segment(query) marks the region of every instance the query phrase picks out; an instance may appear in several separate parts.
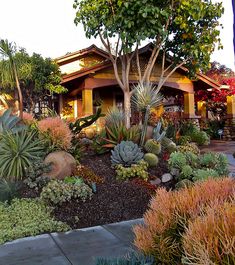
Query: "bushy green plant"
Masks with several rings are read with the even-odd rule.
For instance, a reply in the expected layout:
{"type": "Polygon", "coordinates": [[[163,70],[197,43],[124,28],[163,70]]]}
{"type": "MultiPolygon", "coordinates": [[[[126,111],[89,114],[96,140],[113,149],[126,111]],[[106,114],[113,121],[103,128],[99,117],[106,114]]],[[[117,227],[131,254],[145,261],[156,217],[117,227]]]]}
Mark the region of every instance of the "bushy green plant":
{"type": "Polygon", "coordinates": [[[194,131],[190,136],[192,141],[195,142],[199,145],[209,145],[210,141],[210,137],[208,136],[206,132],[198,130],[194,131]]]}
{"type": "Polygon", "coordinates": [[[69,226],[61,222],[55,220],[51,216],[51,209],[43,203],[38,200],[34,199],[14,199],[10,205],[6,204],[0,204],[0,244],[9,241],[19,238],[29,236],[34,236],[42,233],[55,232],[63,232],[69,230],[70,228],[69,226]]]}
{"type": "Polygon", "coordinates": [[[174,152],[173,154],[172,152],[168,161],[168,163],[171,168],[175,168],[182,169],[183,166],[186,166],[187,161],[186,158],[185,154],[184,154],[180,152],[174,152]]]}
{"type": "Polygon", "coordinates": [[[25,125],[20,123],[21,119],[19,117],[12,115],[12,113],[11,109],[7,109],[0,117],[0,135],[6,133],[6,132],[11,133],[9,132],[15,133],[19,132],[25,129],[26,127],[25,125]]]}
{"type": "Polygon", "coordinates": [[[163,137],[162,141],[161,139],[161,144],[164,150],[165,150],[170,153],[175,152],[177,149],[177,147],[175,143],[170,139],[166,137],[163,137]]]}
{"type": "Polygon", "coordinates": [[[73,200],[81,200],[84,202],[92,197],[92,190],[89,186],[84,183],[75,183],[77,184],[66,183],[62,181],[58,180],[53,180],[48,183],[48,185],[43,188],[40,197],[42,200],[50,204],[54,205],[59,204],[59,205],[63,203],[63,202],[67,202],[73,200]]]}
{"type": "Polygon", "coordinates": [[[31,166],[33,162],[39,161],[43,158],[45,154],[44,152],[44,148],[41,141],[36,138],[34,132],[29,132],[25,130],[20,133],[13,134],[7,133],[3,135],[0,144],[0,176],[9,179],[16,179],[14,180],[22,179],[25,175],[26,170],[31,166]]]}
{"type": "Polygon", "coordinates": [[[152,153],[146,153],[144,156],[144,160],[147,162],[150,167],[154,167],[157,166],[157,165],[159,161],[158,157],[156,155],[152,153]]]}
{"type": "Polygon", "coordinates": [[[191,142],[191,137],[186,135],[182,135],[184,136],[180,136],[180,138],[179,138],[177,143],[180,145],[184,145],[182,146],[186,145],[191,142]]]}
{"type": "Polygon", "coordinates": [[[129,166],[135,164],[142,159],[144,154],[143,153],[139,147],[138,145],[131,141],[122,141],[121,143],[116,146],[115,146],[114,150],[111,151],[112,155],[111,156],[111,161],[113,165],[122,164],[120,165],[129,166]]]}
{"type": "Polygon", "coordinates": [[[80,184],[84,183],[83,179],[77,176],[67,176],[69,177],[65,177],[64,182],[64,183],[76,185],[80,185],[80,184]]]}
{"type": "Polygon", "coordinates": [[[40,161],[32,164],[26,171],[24,183],[29,186],[29,188],[37,190],[47,185],[50,180],[50,178],[49,176],[45,176],[50,172],[51,168],[51,166],[50,164],[46,164],[41,161],[40,161]]]}
{"type": "Polygon", "coordinates": [[[209,177],[211,178],[215,178],[219,177],[219,173],[216,170],[207,168],[208,169],[198,169],[193,172],[193,181],[205,180],[209,178],[209,177]]]}
{"type": "Polygon", "coordinates": [[[4,179],[0,179],[0,202],[10,201],[15,198],[19,196],[19,190],[20,186],[19,183],[10,181],[4,179]]]}
{"type": "Polygon", "coordinates": [[[153,153],[153,154],[157,155],[161,153],[161,143],[157,141],[154,139],[151,139],[147,140],[144,146],[145,150],[149,153],[153,153]]]}
{"type": "Polygon", "coordinates": [[[193,170],[191,166],[190,165],[186,165],[182,167],[182,171],[180,177],[183,179],[190,179],[193,173],[193,170]]]}
{"type": "Polygon", "coordinates": [[[116,166],[116,176],[118,180],[127,180],[132,178],[136,178],[138,177],[143,179],[147,181],[148,177],[148,171],[147,173],[148,164],[146,161],[142,160],[141,160],[136,164],[131,165],[131,167],[125,167],[121,165],[120,164],[116,166]]]}

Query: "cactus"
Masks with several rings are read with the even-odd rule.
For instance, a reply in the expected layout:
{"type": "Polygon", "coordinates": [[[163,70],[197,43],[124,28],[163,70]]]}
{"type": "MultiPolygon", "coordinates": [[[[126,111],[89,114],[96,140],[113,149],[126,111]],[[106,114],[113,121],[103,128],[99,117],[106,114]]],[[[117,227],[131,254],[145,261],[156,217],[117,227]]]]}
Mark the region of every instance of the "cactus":
{"type": "Polygon", "coordinates": [[[159,121],[157,125],[153,130],[153,139],[159,142],[165,137],[166,133],[166,131],[161,132],[162,123],[160,122],[159,121]]]}
{"type": "Polygon", "coordinates": [[[111,156],[111,161],[113,165],[121,164],[125,166],[129,166],[138,162],[142,159],[144,154],[142,152],[138,145],[131,141],[122,141],[121,143],[115,146],[114,150],[111,151],[112,155],[111,156]]]}
{"type": "Polygon", "coordinates": [[[155,154],[151,153],[146,153],[144,156],[144,160],[147,162],[150,167],[154,167],[157,166],[158,162],[159,162],[158,158],[155,154]]]}
{"type": "Polygon", "coordinates": [[[160,154],[161,152],[161,143],[153,139],[150,139],[146,141],[145,145],[145,149],[148,153],[152,153],[156,155],[160,154]]]}
{"type": "Polygon", "coordinates": [[[161,141],[162,147],[170,153],[171,153],[177,150],[177,147],[175,143],[170,139],[166,137],[163,137],[161,141]]]}

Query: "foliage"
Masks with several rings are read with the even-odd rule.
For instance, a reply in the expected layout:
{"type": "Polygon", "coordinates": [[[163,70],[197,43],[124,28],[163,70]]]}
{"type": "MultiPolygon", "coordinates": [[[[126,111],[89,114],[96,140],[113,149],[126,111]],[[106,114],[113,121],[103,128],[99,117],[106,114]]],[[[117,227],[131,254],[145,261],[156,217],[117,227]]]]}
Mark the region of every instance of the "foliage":
{"type": "Polygon", "coordinates": [[[16,133],[21,131],[25,129],[27,127],[19,123],[21,122],[20,118],[11,114],[11,109],[7,109],[0,117],[0,134],[2,134],[8,132],[16,133]]]}
{"type": "Polygon", "coordinates": [[[94,171],[87,167],[82,165],[78,165],[75,173],[76,175],[77,176],[82,178],[87,184],[92,185],[90,184],[95,183],[99,184],[104,182],[104,179],[101,177],[96,175],[94,171]]]}
{"type": "Polygon", "coordinates": [[[55,232],[63,232],[69,230],[69,226],[61,222],[55,221],[51,216],[51,209],[46,206],[41,202],[35,199],[14,199],[10,205],[6,204],[0,204],[0,244],[9,241],[19,238],[29,236],[33,236],[44,233],[55,232]]]}
{"type": "MultiPolygon", "coordinates": [[[[140,145],[143,146],[145,140],[147,129],[150,112],[150,109],[153,108],[159,107],[162,103],[163,99],[162,95],[158,93],[159,91],[156,87],[151,84],[144,84],[140,83],[134,87],[134,93],[131,99],[133,107],[138,111],[144,113],[144,120],[143,127],[141,133],[140,145]]],[[[161,128],[161,126],[159,123],[156,129],[157,129],[157,133],[160,131],[159,124],[161,128]]]]}
{"type": "Polygon", "coordinates": [[[177,143],[180,145],[186,145],[191,142],[191,137],[189,136],[184,135],[180,136],[177,143]]]}
{"type": "Polygon", "coordinates": [[[24,124],[31,126],[30,125],[36,124],[36,120],[34,118],[33,114],[25,112],[23,112],[23,119],[22,117],[24,124]]]}
{"type": "Polygon", "coordinates": [[[127,257],[111,259],[107,259],[99,258],[97,261],[96,265],[153,265],[153,259],[150,257],[146,257],[140,254],[132,253],[130,253],[127,257]]]}
{"type": "Polygon", "coordinates": [[[153,153],[153,154],[157,155],[161,153],[161,143],[157,141],[154,139],[151,139],[147,140],[144,146],[145,150],[149,153],[153,153]]]}
{"type": "Polygon", "coordinates": [[[13,199],[19,196],[18,192],[19,190],[19,183],[5,180],[6,179],[0,179],[0,202],[4,202],[6,201],[10,202],[13,199]]]}
{"type": "Polygon", "coordinates": [[[22,179],[25,175],[26,170],[32,165],[32,163],[40,160],[45,156],[44,148],[41,141],[36,138],[33,131],[29,132],[25,130],[20,133],[12,134],[7,133],[3,135],[0,144],[0,177],[3,177],[7,179],[13,179],[17,180],[22,179]]]}
{"type": "Polygon", "coordinates": [[[187,162],[186,155],[183,153],[179,152],[175,152],[171,154],[168,163],[171,168],[175,168],[182,169],[185,165],[186,167],[187,162]]]}
{"type": "Polygon", "coordinates": [[[165,150],[170,153],[171,153],[177,150],[177,147],[175,143],[170,139],[166,137],[163,137],[162,141],[161,139],[161,144],[164,150],[165,150]]]}
{"type": "Polygon", "coordinates": [[[193,170],[191,166],[190,165],[186,165],[182,167],[182,169],[181,176],[179,176],[183,179],[190,179],[193,173],[193,170]]]}
{"type": "Polygon", "coordinates": [[[95,114],[85,117],[77,119],[75,122],[69,124],[69,127],[72,132],[74,135],[78,135],[83,129],[88,127],[98,120],[100,117],[104,117],[106,115],[102,114],[101,113],[101,108],[98,108],[97,112],[95,114]]]}
{"type": "Polygon", "coordinates": [[[111,161],[113,165],[115,165],[120,164],[125,166],[129,166],[138,162],[143,158],[143,154],[141,150],[138,145],[131,141],[122,141],[121,143],[116,146],[115,146],[114,150],[111,151],[112,155],[111,156],[111,161]]]}
{"type": "Polygon", "coordinates": [[[235,73],[229,68],[224,65],[222,65],[218,62],[214,61],[213,63],[212,61],[210,68],[206,73],[207,76],[216,81],[220,83],[221,84],[223,84],[223,80],[228,78],[230,77],[234,77],[235,75],[235,73]]]}
{"type": "Polygon", "coordinates": [[[92,190],[84,183],[80,183],[80,182],[75,184],[67,183],[64,182],[59,180],[53,180],[48,183],[48,185],[43,188],[40,197],[42,200],[53,205],[61,204],[65,202],[68,202],[72,200],[81,200],[84,202],[92,197],[92,190]]]}
{"type": "Polygon", "coordinates": [[[111,107],[113,108],[109,108],[105,117],[105,124],[108,126],[112,125],[110,126],[116,125],[114,126],[119,126],[124,124],[125,117],[125,113],[121,110],[116,107],[111,107]]]}
{"type": "Polygon", "coordinates": [[[180,264],[182,256],[184,256],[184,252],[182,244],[182,238],[189,223],[199,216],[203,215],[208,206],[219,205],[231,200],[231,197],[234,193],[235,183],[233,179],[229,178],[225,178],[221,179],[212,179],[195,184],[194,186],[185,188],[178,191],[172,191],[168,192],[164,189],[158,189],[155,197],[151,200],[150,208],[144,215],[144,225],[138,225],[134,228],[135,238],[134,242],[138,249],[148,255],[152,255],[155,259],[155,264],[180,264]]]}
{"type": "Polygon", "coordinates": [[[183,247],[184,251],[183,264],[216,264],[220,265],[235,264],[235,246],[234,241],[235,221],[235,203],[234,199],[229,203],[225,203],[222,205],[214,205],[208,208],[205,214],[196,218],[195,220],[191,221],[186,229],[185,233],[183,237],[183,247]]]}
{"type": "Polygon", "coordinates": [[[129,167],[125,167],[121,165],[120,164],[116,165],[116,176],[118,180],[127,180],[133,178],[140,178],[146,181],[147,181],[148,177],[148,171],[147,173],[148,164],[146,161],[142,160],[140,160],[137,164],[133,164],[129,167]]]}
{"type": "Polygon", "coordinates": [[[49,176],[46,175],[51,171],[51,166],[50,164],[46,164],[41,161],[37,162],[32,163],[30,167],[26,170],[25,175],[26,178],[25,178],[24,182],[29,188],[33,189],[38,190],[42,188],[47,185],[50,180],[49,176]]]}
{"type": "Polygon", "coordinates": [[[217,171],[213,169],[209,168],[205,169],[198,169],[193,172],[193,178],[192,178],[194,182],[197,181],[201,180],[205,180],[209,178],[215,178],[219,177],[219,175],[217,171]]]}
{"type": "Polygon", "coordinates": [[[150,167],[154,167],[157,166],[157,165],[159,161],[158,157],[156,155],[152,153],[146,153],[144,156],[144,160],[147,162],[150,167]]]}
{"type": "Polygon", "coordinates": [[[40,133],[41,137],[44,141],[45,143],[48,147],[50,151],[55,150],[61,149],[63,150],[67,150],[71,147],[72,135],[68,125],[59,117],[58,116],[56,117],[52,117],[46,118],[38,122],[38,129],[40,133]]]}
{"type": "Polygon", "coordinates": [[[154,139],[159,142],[165,137],[166,133],[166,132],[164,129],[162,132],[162,123],[160,122],[158,122],[156,126],[153,130],[153,139],[154,139]]]}
{"type": "Polygon", "coordinates": [[[83,183],[84,183],[83,179],[77,176],[67,176],[69,177],[65,177],[64,182],[64,183],[68,184],[79,185],[83,183]]]}
{"type": "Polygon", "coordinates": [[[199,155],[200,154],[200,150],[196,144],[194,143],[185,143],[187,144],[177,146],[177,151],[181,152],[182,153],[187,152],[191,152],[195,154],[195,155],[199,155]]]}
{"type": "Polygon", "coordinates": [[[219,130],[224,130],[225,122],[225,120],[206,120],[205,122],[201,124],[201,126],[205,132],[209,135],[211,139],[220,139],[221,137],[218,133],[219,130]]]}
{"type": "Polygon", "coordinates": [[[190,136],[192,141],[197,143],[199,145],[209,145],[210,141],[210,139],[206,132],[197,130],[198,131],[194,131],[190,136]]]}

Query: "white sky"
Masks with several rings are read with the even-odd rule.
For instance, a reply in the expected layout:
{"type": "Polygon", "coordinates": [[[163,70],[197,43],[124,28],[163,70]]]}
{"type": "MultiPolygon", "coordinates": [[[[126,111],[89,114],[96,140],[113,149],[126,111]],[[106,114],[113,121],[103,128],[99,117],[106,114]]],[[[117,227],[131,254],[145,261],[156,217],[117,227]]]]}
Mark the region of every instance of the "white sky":
{"type": "MultiPolygon", "coordinates": [[[[73,8],[73,0],[0,0],[0,38],[6,38],[10,41],[14,41],[18,46],[23,47],[30,53],[35,52],[43,55],[43,56],[55,58],[63,55],[68,52],[72,52],[80,49],[85,48],[94,43],[101,46],[99,41],[86,39],[82,26],[76,27],[73,22],[75,15],[75,11],[73,8]]],[[[235,70],[233,48],[233,23],[232,0],[222,0],[225,8],[225,13],[221,21],[225,27],[221,32],[221,36],[224,48],[222,51],[218,51],[214,53],[211,59],[216,60],[235,70]]]]}

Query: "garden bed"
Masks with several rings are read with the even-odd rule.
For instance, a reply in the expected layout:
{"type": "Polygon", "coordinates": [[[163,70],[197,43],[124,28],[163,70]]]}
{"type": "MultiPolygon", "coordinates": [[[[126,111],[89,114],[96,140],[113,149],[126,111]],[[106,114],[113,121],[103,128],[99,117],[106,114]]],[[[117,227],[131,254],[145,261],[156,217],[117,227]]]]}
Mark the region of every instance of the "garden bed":
{"type": "MultiPolygon", "coordinates": [[[[134,179],[130,181],[119,181],[115,179],[115,170],[111,167],[110,154],[97,155],[91,152],[87,152],[81,159],[81,164],[91,169],[95,174],[104,179],[104,183],[97,184],[97,192],[93,194],[92,199],[85,202],[70,201],[54,207],[54,212],[55,218],[66,223],[73,229],[93,226],[133,219],[141,218],[147,209],[150,200],[155,191],[158,187],[142,180],[138,179],[134,179]]],[[[167,164],[162,158],[155,169],[149,169],[149,178],[158,177],[167,172],[167,164]]],[[[33,198],[38,196],[41,192],[37,192],[33,189],[30,189],[24,185],[21,190],[21,196],[33,198]]],[[[175,187],[173,181],[164,185],[167,189],[175,187]]]]}

